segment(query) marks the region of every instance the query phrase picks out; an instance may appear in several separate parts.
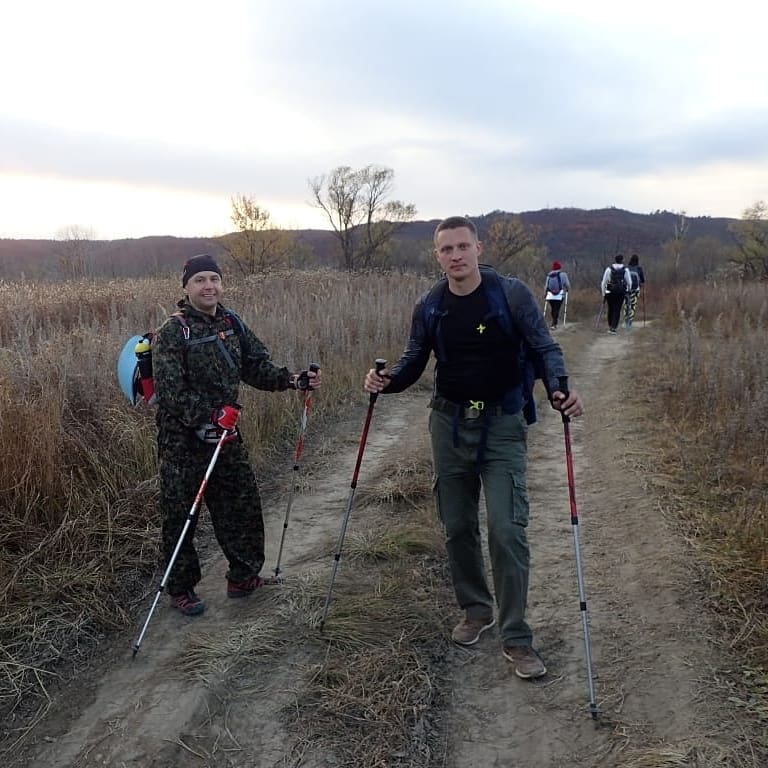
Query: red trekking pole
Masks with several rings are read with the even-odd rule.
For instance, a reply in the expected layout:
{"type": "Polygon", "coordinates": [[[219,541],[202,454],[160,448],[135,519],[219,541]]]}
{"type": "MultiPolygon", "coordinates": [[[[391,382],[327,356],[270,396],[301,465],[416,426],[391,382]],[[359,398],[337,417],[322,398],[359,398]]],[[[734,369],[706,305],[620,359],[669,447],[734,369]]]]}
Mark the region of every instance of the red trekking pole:
{"type": "MultiPolygon", "coordinates": [[[[336,551],[334,557],[334,564],[322,615],[318,629],[322,632],[330,604],[333,587],[341,555],[342,548],[350,516],[357,485],[358,476],[366,443],[374,408],[378,394],[370,392],[367,414],[361,438],[356,462],[351,483],[351,488],[336,551]]],[[[378,373],[386,367],[386,360],[377,357],[375,361],[375,368],[378,373]]]]}
{"type": "MultiPolygon", "coordinates": [[[[300,429],[296,447],[293,469],[294,477],[287,505],[277,559],[273,577],[268,579],[268,583],[279,583],[280,566],[289,519],[296,488],[298,484],[298,475],[303,448],[307,425],[308,414],[311,406],[313,388],[307,378],[304,398],[304,402],[300,425],[300,429]]],[[[318,364],[312,363],[309,367],[309,371],[316,373],[319,369],[318,364]]]]}
{"type": "MultiPolygon", "coordinates": [[[[579,523],[575,492],[575,485],[570,432],[570,419],[565,413],[561,412],[563,422],[569,495],[571,520],[575,553],[579,595],[579,601],[584,639],[585,654],[590,710],[593,719],[598,719],[600,715],[596,700],[593,677],[590,640],[586,598],[578,527],[579,523]]],[[[560,378],[560,391],[568,398],[567,379],[560,378]]]]}

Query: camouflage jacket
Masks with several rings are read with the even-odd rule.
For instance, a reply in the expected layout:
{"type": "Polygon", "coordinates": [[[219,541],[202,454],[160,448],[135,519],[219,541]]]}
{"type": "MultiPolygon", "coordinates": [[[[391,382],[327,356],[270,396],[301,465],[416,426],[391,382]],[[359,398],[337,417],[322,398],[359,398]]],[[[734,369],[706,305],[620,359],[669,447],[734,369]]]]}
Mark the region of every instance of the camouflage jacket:
{"type": "Polygon", "coordinates": [[[160,432],[184,434],[210,422],[214,408],[238,403],[240,381],[262,390],[284,390],[290,387],[291,371],[273,363],[265,346],[250,329],[219,305],[214,318],[195,309],[185,301],[181,308],[189,330],[189,339],[185,338],[186,330],[178,318],[169,317],[158,330],[152,348],[153,373],[158,406],[157,421],[160,432]]]}

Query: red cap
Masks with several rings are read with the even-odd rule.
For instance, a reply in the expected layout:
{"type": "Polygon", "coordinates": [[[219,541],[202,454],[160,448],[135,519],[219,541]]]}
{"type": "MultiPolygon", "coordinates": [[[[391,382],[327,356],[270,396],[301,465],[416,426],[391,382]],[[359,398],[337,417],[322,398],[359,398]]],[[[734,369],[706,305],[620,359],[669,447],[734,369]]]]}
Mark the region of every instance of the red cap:
{"type": "Polygon", "coordinates": [[[561,263],[558,261],[554,261],[552,264],[552,270],[559,270],[563,267],[561,267],[561,263]]]}

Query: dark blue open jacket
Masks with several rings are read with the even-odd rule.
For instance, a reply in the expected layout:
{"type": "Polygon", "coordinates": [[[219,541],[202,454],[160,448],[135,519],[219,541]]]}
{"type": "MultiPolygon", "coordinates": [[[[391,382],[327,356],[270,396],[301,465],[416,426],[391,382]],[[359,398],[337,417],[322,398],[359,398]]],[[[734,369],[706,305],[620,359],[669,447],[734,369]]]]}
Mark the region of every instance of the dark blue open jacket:
{"type": "MultiPolygon", "coordinates": [[[[481,265],[482,284],[488,299],[490,310],[489,318],[496,319],[503,331],[509,338],[509,354],[517,357],[522,383],[509,391],[503,403],[505,409],[514,412],[522,408],[529,425],[536,420],[533,388],[536,378],[541,378],[549,394],[562,389],[567,380],[567,373],[561,348],[553,339],[546,325],[541,308],[530,289],[521,281],[515,278],[501,276],[492,268],[481,265]]],[[[441,307],[443,295],[447,289],[447,279],[443,278],[421,296],[414,307],[409,338],[404,353],[390,371],[391,379],[383,394],[401,392],[418,380],[428,363],[430,355],[434,351],[438,366],[445,357],[445,341],[441,334],[441,321],[446,313],[441,307]]]]}

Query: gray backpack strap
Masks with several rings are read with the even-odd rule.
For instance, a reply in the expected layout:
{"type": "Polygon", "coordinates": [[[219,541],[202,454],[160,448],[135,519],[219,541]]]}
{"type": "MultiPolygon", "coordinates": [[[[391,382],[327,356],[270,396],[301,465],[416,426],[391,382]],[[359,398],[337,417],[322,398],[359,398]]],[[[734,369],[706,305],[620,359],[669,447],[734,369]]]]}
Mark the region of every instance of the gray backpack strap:
{"type": "Polygon", "coordinates": [[[224,344],[224,338],[232,335],[236,332],[231,328],[216,334],[212,334],[208,336],[194,339],[190,339],[190,329],[182,312],[178,312],[171,315],[176,318],[182,327],[183,334],[188,347],[202,344],[215,342],[218,346],[224,358],[229,366],[233,369],[237,369],[238,367],[224,344]]]}

